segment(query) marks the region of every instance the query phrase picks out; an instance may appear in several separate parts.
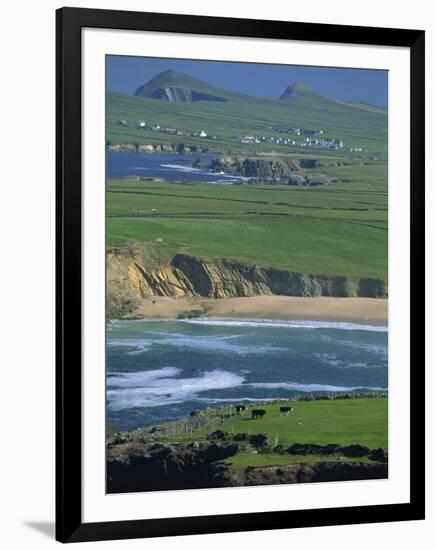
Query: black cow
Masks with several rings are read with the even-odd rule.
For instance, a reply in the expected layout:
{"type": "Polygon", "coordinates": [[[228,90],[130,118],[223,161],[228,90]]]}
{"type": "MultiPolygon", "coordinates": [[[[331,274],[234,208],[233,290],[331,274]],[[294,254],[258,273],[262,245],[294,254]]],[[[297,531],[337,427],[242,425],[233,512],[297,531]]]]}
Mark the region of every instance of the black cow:
{"type": "Polygon", "coordinates": [[[266,413],[266,411],[262,409],[253,409],[251,413],[253,419],[259,418],[263,418],[263,417],[266,413]]]}
{"type": "Polygon", "coordinates": [[[281,406],[280,409],[280,416],[283,413],[287,415],[290,413],[288,412],[294,412],[294,408],[292,407],[281,406]]]}
{"type": "Polygon", "coordinates": [[[193,410],[192,412],[191,410],[190,416],[192,417],[196,416],[201,412],[198,410],[193,410]]]}
{"type": "Polygon", "coordinates": [[[235,406],[236,414],[243,414],[246,410],[248,408],[244,405],[237,405],[235,406]]]}

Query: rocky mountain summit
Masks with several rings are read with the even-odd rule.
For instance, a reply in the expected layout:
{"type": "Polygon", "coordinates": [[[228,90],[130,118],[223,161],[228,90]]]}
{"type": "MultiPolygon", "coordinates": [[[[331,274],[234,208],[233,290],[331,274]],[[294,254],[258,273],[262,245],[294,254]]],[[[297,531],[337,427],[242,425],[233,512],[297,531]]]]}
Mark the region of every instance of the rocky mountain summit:
{"type": "Polygon", "coordinates": [[[211,86],[186,74],[171,70],[167,70],[155,75],[147,82],[136,89],[135,95],[160,100],[171,102],[217,101],[227,101],[226,92],[215,89],[211,86]]]}
{"type": "Polygon", "coordinates": [[[317,96],[322,97],[315,90],[308,85],[304,83],[300,82],[296,82],[286,87],[279,99],[282,100],[286,100],[294,96],[317,96]]]}

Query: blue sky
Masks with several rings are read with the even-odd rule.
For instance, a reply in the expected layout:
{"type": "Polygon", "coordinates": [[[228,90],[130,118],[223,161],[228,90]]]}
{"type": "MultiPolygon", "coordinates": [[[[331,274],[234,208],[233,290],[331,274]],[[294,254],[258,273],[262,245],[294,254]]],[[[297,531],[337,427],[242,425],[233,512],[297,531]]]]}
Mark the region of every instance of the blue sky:
{"type": "Polygon", "coordinates": [[[304,82],[323,95],[344,101],[362,101],[386,107],[388,102],[388,72],[377,70],[275,65],[211,61],[202,61],[116,56],[107,56],[107,82],[108,90],[130,94],[133,94],[137,87],[150,79],[154,74],[169,69],[187,73],[212,85],[243,93],[265,97],[278,98],[286,86],[296,81],[304,82]]]}

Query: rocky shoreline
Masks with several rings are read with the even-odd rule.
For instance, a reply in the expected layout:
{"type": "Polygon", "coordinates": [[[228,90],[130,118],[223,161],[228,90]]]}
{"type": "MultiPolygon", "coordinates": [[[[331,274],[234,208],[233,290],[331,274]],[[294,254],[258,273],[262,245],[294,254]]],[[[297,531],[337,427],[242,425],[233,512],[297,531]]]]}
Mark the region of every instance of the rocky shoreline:
{"type": "Polygon", "coordinates": [[[381,457],[380,461],[368,462],[347,462],[346,458],[338,461],[312,462],[260,467],[248,467],[232,472],[229,463],[223,462],[242,450],[238,444],[230,442],[196,441],[184,444],[164,444],[160,443],[148,444],[132,443],[107,449],[107,493],[136,492],[241,486],[337,481],[387,478],[388,472],[387,455],[381,450],[373,450],[374,454],[381,457]]]}
{"type": "Polygon", "coordinates": [[[209,152],[209,148],[195,145],[186,145],[182,143],[177,143],[173,144],[169,143],[149,143],[145,144],[131,143],[124,143],[120,144],[107,144],[107,150],[111,152],[120,152],[143,153],[169,153],[192,154],[205,154],[209,152]]]}
{"type": "Polygon", "coordinates": [[[221,173],[222,172],[244,177],[249,179],[244,183],[249,183],[253,184],[260,183],[268,185],[284,185],[307,186],[326,185],[338,182],[338,178],[319,173],[305,172],[325,165],[316,159],[310,158],[302,159],[282,157],[272,158],[252,158],[244,156],[231,156],[221,155],[208,162],[198,159],[193,164],[194,167],[205,168],[213,172],[221,173]]]}
{"type": "MultiPolygon", "coordinates": [[[[294,443],[288,446],[276,443],[264,433],[232,433],[225,431],[226,419],[221,417],[218,430],[209,410],[197,413],[193,416],[158,426],[138,429],[132,432],[113,433],[107,437],[107,491],[111,493],[261,485],[371,479],[383,479],[388,477],[388,455],[382,448],[372,449],[358,444],[340,445],[332,443],[323,445],[294,443]],[[248,466],[240,468],[232,468],[232,457],[244,455],[262,455],[266,453],[272,464],[267,466],[248,466]],[[189,441],[184,440],[186,433],[194,434],[189,441]]],[[[367,394],[344,394],[333,395],[322,394],[296,398],[295,401],[367,398],[367,394]]],[[[379,394],[380,399],[387,394],[379,394]]]]}
{"type": "Polygon", "coordinates": [[[122,144],[107,144],[107,150],[111,152],[149,153],[169,153],[191,155],[199,155],[191,165],[195,168],[205,169],[218,174],[223,173],[239,176],[245,178],[236,183],[237,185],[248,184],[308,186],[328,185],[340,181],[338,177],[312,171],[323,167],[353,165],[349,162],[321,161],[315,158],[290,158],[285,156],[272,158],[250,157],[239,155],[227,155],[215,150],[213,152],[207,147],[196,145],[189,145],[182,143],[150,143],[144,144],[130,143],[122,144]],[[214,159],[205,161],[200,155],[215,154],[214,159]]]}

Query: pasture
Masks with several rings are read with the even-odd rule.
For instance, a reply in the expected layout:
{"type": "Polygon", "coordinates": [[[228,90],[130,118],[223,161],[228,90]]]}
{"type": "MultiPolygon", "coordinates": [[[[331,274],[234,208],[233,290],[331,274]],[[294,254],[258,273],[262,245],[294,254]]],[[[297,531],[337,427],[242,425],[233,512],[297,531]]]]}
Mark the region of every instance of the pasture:
{"type": "Polygon", "coordinates": [[[387,398],[367,398],[320,400],[301,401],[285,403],[266,404],[254,407],[250,406],[244,414],[233,415],[224,422],[221,429],[235,433],[264,433],[273,440],[277,440],[279,444],[289,445],[296,443],[308,443],[322,445],[334,443],[341,445],[359,444],[371,448],[387,448],[387,398]],[[251,418],[251,412],[253,408],[266,410],[264,418],[255,419],[251,418]],[[279,413],[279,406],[291,405],[295,410],[287,415],[279,413]]]}
{"type": "MultiPolygon", "coordinates": [[[[270,126],[286,126],[316,129],[324,129],[324,137],[341,138],[349,146],[358,146],[385,159],[387,152],[387,112],[370,111],[329,100],[321,96],[300,95],[291,102],[287,102],[244,95],[225,102],[166,102],[144,97],[136,97],[124,94],[109,92],[107,96],[107,141],[112,144],[121,143],[143,144],[148,143],[187,143],[208,148],[213,151],[247,151],[247,146],[237,141],[236,136],[251,135],[278,136],[269,130],[270,126]],[[150,124],[192,132],[207,131],[208,138],[178,136],[139,128],[135,125],[140,119],[150,124]],[[121,119],[126,120],[130,126],[123,126],[117,123],[121,119]]],[[[266,143],[249,145],[250,150],[267,152],[274,151],[283,152],[283,147],[266,143]]],[[[325,151],[326,156],[334,155],[334,152],[325,151]]]]}
{"type": "Polygon", "coordinates": [[[352,182],[314,188],[236,185],[230,186],[187,182],[171,183],[130,179],[107,181],[107,236],[109,248],[132,248],[143,251],[145,265],[163,265],[177,252],[205,258],[228,258],[260,266],[280,268],[301,272],[364,277],[387,278],[387,195],[384,164],[376,164],[364,168],[354,167],[335,168],[343,171],[352,182]]]}
{"type": "Polygon", "coordinates": [[[343,446],[359,445],[374,449],[381,448],[388,451],[388,398],[376,395],[372,397],[359,397],[347,399],[329,399],[300,401],[296,400],[257,404],[247,404],[247,410],[242,414],[236,414],[234,404],[201,412],[202,419],[197,428],[193,419],[166,425],[164,430],[151,438],[146,429],[139,429],[129,435],[142,441],[153,440],[169,444],[208,440],[217,429],[227,434],[224,441],[232,441],[236,434],[245,434],[249,437],[259,434],[267,436],[269,444],[268,449],[255,451],[246,441],[238,441],[241,451],[225,461],[232,466],[233,471],[241,468],[291,464],[344,461],[349,462],[369,462],[367,457],[344,457],[337,454],[293,454],[273,452],[271,448],[281,445],[288,447],[294,444],[339,445],[343,446]],[[252,409],[264,409],[266,413],[263,418],[252,418],[252,409]],[[295,410],[287,415],[279,412],[280,406],[292,406],[295,410]]]}

